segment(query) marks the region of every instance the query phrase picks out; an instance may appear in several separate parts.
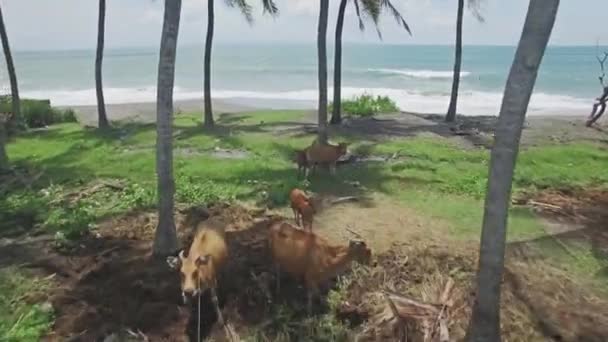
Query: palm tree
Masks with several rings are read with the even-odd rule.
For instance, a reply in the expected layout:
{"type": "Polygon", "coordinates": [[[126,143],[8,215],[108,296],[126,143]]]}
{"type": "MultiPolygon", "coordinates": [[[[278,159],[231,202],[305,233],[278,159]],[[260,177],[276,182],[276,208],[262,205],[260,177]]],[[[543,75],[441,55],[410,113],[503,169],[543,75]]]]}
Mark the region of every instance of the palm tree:
{"type": "Polygon", "coordinates": [[[320,7],[318,27],[317,47],[318,51],[318,77],[319,87],[318,110],[318,142],[322,144],[326,144],[328,139],[327,128],[327,100],[328,96],[327,91],[327,62],[326,39],[328,20],[328,14],[329,0],[320,0],[320,7]]]}
{"type": "MultiPolygon", "coordinates": [[[[341,76],[342,54],[342,37],[344,17],[346,7],[348,0],[341,0],[338,15],[335,34],[334,72],[334,95],[332,116],[330,122],[332,124],[337,124],[341,123],[341,76]]],[[[400,25],[411,35],[410,28],[398,10],[392,4],[389,0],[352,0],[354,5],[359,22],[359,26],[360,30],[364,30],[364,24],[362,18],[361,12],[372,20],[380,37],[381,37],[378,24],[379,19],[379,15],[382,9],[388,9],[400,25]]]]}
{"type": "MultiPolygon", "coordinates": [[[[214,23],[215,19],[214,8],[214,0],[208,0],[208,19],[205,45],[204,64],[204,126],[209,127],[214,127],[214,121],[212,109],[211,90],[211,56],[214,31],[214,23]]],[[[241,11],[248,23],[253,24],[252,7],[244,0],[226,0],[226,4],[231,7],[237,7],[241,11]]],[[[278,8],[274,2],[274,0],[261,0],[264,13],[269,13],[272,15],[278,15],[278,8]]]]}
{"type": "Polygon", "coordinates": [[[178,37],[181,7],[182,0],[165,0],[164,18],[161,39],[159,58],[157,93],[157,156],[158,198],[159,214],[158,225],[156,230],[153,251],[155,255],[163,256],[174,252],[178,247],[174,219],[174,195],[175,187],[173,175],[172,132],[173,110],[173,95],[177,41],[178,37]]]}
{"type": "Polygon", "coordinates": [[[6,138],[5,123],[3,122],[3,118],[0,118],[0,173],[1,173],[6,170],[9,169],[9,161],[7,153],[5,148],[6,138]]]}
{"type": "Polygon", "coordinates": [[[14,129],[21,120],[20,103],[17,79],[15,69],[9,44],[8,37],[4,21],[1,6],[0,8],[0,37],[7,66],[10,81],[12,100],[12,114],[9,119],[8,126],[9,129],[14,129]]]}
{"type": "Polygon", "coordinates": [[[526,112],[536,79],[538,70],[555,21],[559,0],[530,0],[528,11],[519,43],[506,85],[495,134],[494,146],[492,150],[481,238],[479,261],[479,268],[477,276],[477,294],[468,333],[468,341],[500,341],[500,287],[503,271],[507,221],[514,170],[519,147],[519,143],[526,112]]]}
{"type": "MultiPolygon", "coordinates": [[[[453,80],[450,101],[445,120],[447,122],[451,122],[455,121],[457,109],[457,103],[461,69],[462,61],[462,30],[463,24],[464,0],[458,0],[457,21],[456,30],[455,59],[453,73],[453,80]]],[[[478,11],[478,7],[480,0],[468,0],[468,5],[473,14],[479,21],[484,21],[478,11]]]]}
{"type": "Polygon", "coordinates": [[[103,129],[109,127],[109,125],[106,113],[102,82],[102,65],[104,45],[105,25],[106,0],[99,0],[98,34],[97,41],[97,46],[95,66],[96,94],[97,98],[98,116],[98,127],[103,129]]]}

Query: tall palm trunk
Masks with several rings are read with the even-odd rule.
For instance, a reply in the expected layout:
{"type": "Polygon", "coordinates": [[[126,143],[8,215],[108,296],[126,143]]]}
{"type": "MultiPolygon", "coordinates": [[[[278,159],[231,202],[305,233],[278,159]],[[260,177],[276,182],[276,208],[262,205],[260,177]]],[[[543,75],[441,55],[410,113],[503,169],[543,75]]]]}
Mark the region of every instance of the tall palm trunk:
{"type": "Polygon", "coordinates": [[[330,122],[332,124],[337,124],[341,123],[341,75],[342,53],[342,35],[345,11],[348,0],[341,0],[338,15],[335,34],[334,70],[334,95],[332,116],[330,122]]]}
{"type": "Polygon", "coordinates": [[[214,0],[208,0],[208,21],[205,46],[204,65],[204,125],[208,127],[214,126],[214,122],[212,110],[211,87],[211,59],[212,45],[214,30],[214,0]]]}
{"type": "Polygon", "coordinates": [[[323,144],[327,143],[328,138],[327,127],[327,62],[326,41],[326,37],[328,21],[328,14],[329,0],[320,0],[320,12],[319,16],[317,45],[318,51],[318,79],[319,83],[318,118],[318,141],[323,144]]]}
{"type": "Polygon", "coordinates": [[[157,158],[158,196],[159,216],[158,225],[156,230],[153,251],[155,255],[165,256],[173,252],[178,248],[173,212],[174,208],[174,195],[175,187],[173,175],[172,133],[173,111],[173,93],[175,70],[176,50],[179,28],[181,6],[182,0],[165,0],[164,19],[161,38],[158,72],[157,99],[157,158]]]}
{"type": "Polygon", "coordinates": [[[519,147],[519,143],[526,112],[536,79],[538,70],[555,21],[559,0],[530,0],[528,11],[519,43],[506,85],[496,130],[494,146],[492,150],[480,246],[479,267],[477,278],[477,294],[469,327],[468,341],[500,341],[500,287],[504,266],[504,258],[507,220],[514,170],[519,147]]]}
{"type": "Polygon", "coordinates": [[[12,100],[12,115],[9,119],[8,128],[12,130],[16,129],[18,124],[20,124],[22,119],[20,109],[20,103],[17,78],[15,69],[9,44],[8,37],[4,21],[1,6],[0,8],[0,36],[10,81],[12,100]]]}
{"type": "Polygon", "coordinates": [[[106,128],[109,126],[107,117],[103,92],[102,79],[102,68],[104,44],[105,26],[106,0],[99,0],[99,8],[98,29],[97,46],[95,67],[96,90],[98,113],[98,128],[106,128]]]}
{"type": "Polygon", "coordinates": [[[453,73],[453,81],[452,85],[451,96],[449,106],[445,120],[448,122],[452,122],[455,121],[457,109],[457,103],[459,86],[461,69],[462,59],[462,32],[463,20],[464,4],[464,0],[458,0],[457,24],[456,31],[455,56],[454,68],[453,73]]]}
{"type": "Polygon", "coordinates": [[[9,169],[9,161],[8,156],[6,152],[5,146],[6,142],[6,137],[5,124],[1,117],[0,119],[0,174],[5,170],[9,169]]]}

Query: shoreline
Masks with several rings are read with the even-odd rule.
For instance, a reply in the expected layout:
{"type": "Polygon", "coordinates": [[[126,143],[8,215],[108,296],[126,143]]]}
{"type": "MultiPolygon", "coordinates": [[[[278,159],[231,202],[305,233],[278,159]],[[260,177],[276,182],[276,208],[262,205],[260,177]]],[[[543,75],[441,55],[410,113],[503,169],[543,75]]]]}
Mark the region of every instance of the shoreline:
{"type": "MultiPolygon", "coordinates": [[[[316,112],[316,101],[248,98],[231,98],[227,99],[212,100],[215,115],[226,113],[237,113],[249,111],[280,110],[299,110],[316,112]]],[[[128,121],[144,123],[152,123],[156,121],[156,102],[134,102],[132,103],[124,103],[106,104],[106,109],[109,120],[114,121],[128,121]]],[[[557,121],[586,120],[588,112],[581,110],[564,109],[560,110],[541,110],[530,108],[526,117],[526,121],[557,121]]],[[[69,108],[75,111],[80,123],[87,126],[95,126],[97,119],[97,105],[63,105],[56,107],[65,109],[69,108]]],[[[182,113],[203,113],[203,99],[193,99],[187,100],[181,99],[174,101],[174,111],[176,116],[182,113]]],[[[401,110],[401,113],[426,117],[433,117],[445,115],[443,113],[406,110],[401,110]]],[[[463,111],[459,111],[458,116],[472,119],[495,118],[498,115],[470,115],[463,111]]]]}

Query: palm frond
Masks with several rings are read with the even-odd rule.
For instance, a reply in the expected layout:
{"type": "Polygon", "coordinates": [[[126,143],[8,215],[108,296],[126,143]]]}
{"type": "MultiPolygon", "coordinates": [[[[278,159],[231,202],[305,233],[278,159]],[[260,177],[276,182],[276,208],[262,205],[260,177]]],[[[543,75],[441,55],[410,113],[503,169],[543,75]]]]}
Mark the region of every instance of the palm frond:
{"type": "Polygon", "coordinates": [[[274,16],[278,15],[279,11],[279,10],[274,0],[262,0],[262,4],[264,13],[268,13],[274,16]]]}
{"type": "Polygon", "coordinates": [[[365,29],[364,23],[361,16],[360,8],[359,4],[359,0],[353,0],[354,6],[355,6],[356,14],[358,19],[359,25],[359,29],[362,31],[366,30],[365,29]]]}
{"type": "Polygon", "coordinates": [[[378,35],[381,40],[382,36],[379,27],[379,21],[381,9],[379,0],[361,0],[361,11],[365,17],[370,19],[373,23],[376,29],[378,35]]]}
{"type": "MultiPolygon", "coordinates": [[[[233,8],[238,8],[244,16],[246,20],[249,24],[252,24],[253,22],[252,7],[245,1],[247,0],[226,0],[226,5],[233,8]]],[[[210,1],[214,1],[212,0],[207,0],[210,1]]]]}
{"type": "Polygon", "coordinates": [[[481,3],[485,0],[468,0],[467,2],[467,6],[470,12],[478,21],[482,23],[486,21],[485,20],[481,12],[481,3]]]}
{"type": "Polygon", "coordinates": [[[390,0],[380,0],[382,8],[384,8],[388,9],[395,19],[399,25],[402,25],[407,32],[411,35],[412,35],[411,31],[409,26],[397,8],[392,4],[390,0]]]}

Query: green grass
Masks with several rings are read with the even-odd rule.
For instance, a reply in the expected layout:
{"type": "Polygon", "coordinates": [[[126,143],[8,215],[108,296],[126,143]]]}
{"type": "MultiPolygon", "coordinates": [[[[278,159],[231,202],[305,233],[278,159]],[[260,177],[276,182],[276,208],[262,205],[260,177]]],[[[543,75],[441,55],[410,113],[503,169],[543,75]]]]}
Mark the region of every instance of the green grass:
{"type": "Polygon", "coordinates": [[[50,280],[40,279],[35,277],[15,267],[8,268],[0,268],[0,307],[0,340],[17,342],[38,341],[46,332],[51,327],[53,316],[52,309],[39,303],[33,303],[29,302],[28,298],[32,298],[37,294],[43,294],[50,284],[50,280]]]}
{"type": "MultiPolygon", "coordinates": [[[[4,199],[16,213],[29,210],[33,221],[76,235],[94,219],[113,211],[154,205],[156,193],[155,172],[155,126],[127,124],[104,132],[82,128],[75,124],[60,124],[42,132],[24,133],[7,146],[12,161],[43,170],[46,181],[69,189],[96,178],[116,178],[128,180],[128,187],[117,196],[92,201],[77,208],[55,208],[35,193],[17,191],[4,199]],[[108,210],[106,203],[113,203],[113,208],[108,210]]],[[[190,203],[205,203],[221,200],[240,200],[261,202],[273,206],[286,204],[288,190],[294,186],[306,186],[298,180],[291,160],[293,149],[307,146],[315,137],[309,134],[290,135],[271,130],[276,126],[284,126],[302,119],[304,113],[296,111],[269,111],[218,117],[219,126],[212,130],[202,129],[199,116],[183,114],[176,118],[174,147],[176,190],[176,200],[190,203]],[[221,159],[212,154],[218,150],[238,150],[247,153],[245,159],[221,159]]],[[[445,140],[422,138],[406,138],[387,140],[371,144],[350,137],[355,152],[383,156],[396,156],[393,163],[370,163],[363,166],[347,166],[340,169],[337,178],[325,175],[314,176],[310,185],[310,190],[346,194],[362,191],[352,187],[348,182],[359,182],[364,190],[381,192],[402,200],[422,213],[447,221],[454,236],[477,239],[481,223],[490,151],[482,149],[464,149],[445,140]]],[[[579,186],[608,183],[608,151],[588,142],[536,147],[521,151],[514,180],[514,192],[533,188],[579,186]]],[[[513,239],[536,237],[542,230],[533,214],[526,210],[514,209],[511,213],[509,235],[513,239]]]]}
{"type": "MultiPolygon", "coordinates": [[[[359,139],[355,133],[332,138],[337,141],[348,141],[356,153],[394,157],[391,161],[346,165],[338,169],[336,177],[320,171],[309,184],[297,179],[292,159],[293,149],[308,146],[315,136],[298,132],[287,133],[273,128],[288,126],[303,119],[305,113],[297,111],[269,111],[217,117],[218,127],[211,130],[202,129],[199,115],[179,114],[175,120],[174,167],[177,201],[192,204],[201,204],[222,200],[250,201],[269,206],[286,206],[288,191],[295,186],[336,195],[357,195],[373,192],[381,193],[400,201],[420,214],[443,221],[448,230],[446,237],[478,241],[481,224],[490,152],[483,149],[464,149],[446,140],[415,137],[370,141],[359,139]],[[219,159],[214,152],[225,149],[246,152],[244,159],[219,159]]],[[[64,123],[36,132],[26,132],[12,138],[7,147],[10,158],[16,165],[43,174],[30,189],[15,185],[7,190],[0,188],[0,234],[13,234],[34,229],[57,233],[57,242],[63,246],[85,233],[100,218],[139,208],[150,208],[156,204],[155,147],[156,133],[154,125],[124,124],[102,132],[92,129],[84,129],[74,123],[64,123]],[[103,190],[76,203],[61,200],[69,193],[98,178],[120,179],[125,183],[124,189],[117,191],[103,190]]],[[[549,187],[608,185],[608,150],[592,143],[571,143],[536,147],[521,150],[514,179],[514,192],[549,187]]],[[[5,269],[0,272],[0,289],[3,296],[0,309],[0,340],[34,340],[47,329],[52,316],[36,304],[23,304],[19,297],[45,284],[27,274],[5,269]]],[[[304,321],[293,319],[294,312],[277,306],[275,318],[270,327],[252,334],[251,341],[294,336],[312,330],[317,341],[346,339],[346,329],[331,314],[304,321]]],[[[585,247],[572,246],[577,258],[570,258],[550,243],[537,243],[543,253],[576,274],[600,272],[605,264],[585,247]]],[[[510,211],[508,235],[510,241],[538,239],[545,234],[540,222],[528,209],[514,208],[510,211]]]]}
{"type": "MultiPolygon", "coordinates": [[[[399,109],[394,101],[387,96],[375,96],[368,94],[362,94],[349,99],[343,99],[341,103],[343,112],[348,115],[363,117],[369,117],[376,114],[387,113],[392,113],[399,112],[399,109]]],[[[330,103],[329,109],[330,113],[334,103],[330,103]]]]}

